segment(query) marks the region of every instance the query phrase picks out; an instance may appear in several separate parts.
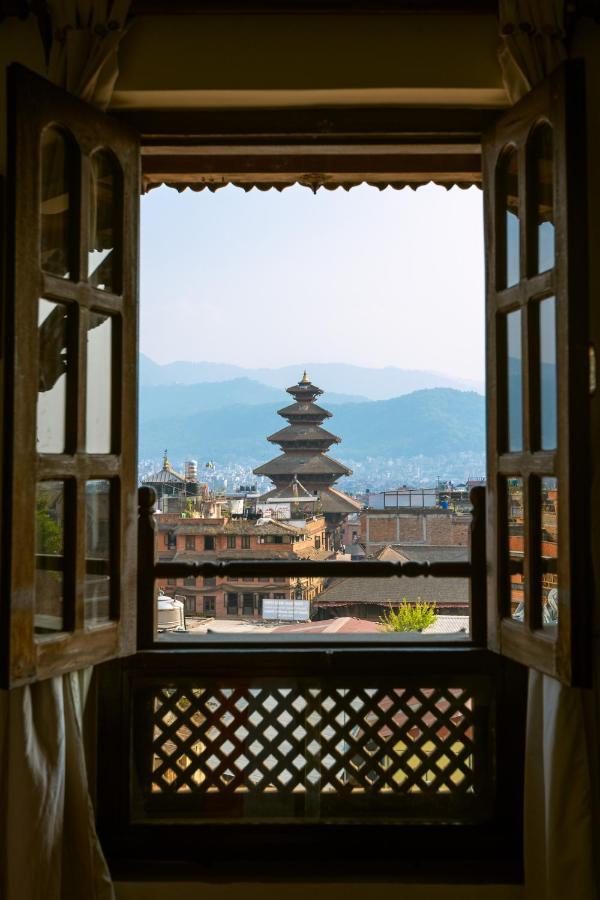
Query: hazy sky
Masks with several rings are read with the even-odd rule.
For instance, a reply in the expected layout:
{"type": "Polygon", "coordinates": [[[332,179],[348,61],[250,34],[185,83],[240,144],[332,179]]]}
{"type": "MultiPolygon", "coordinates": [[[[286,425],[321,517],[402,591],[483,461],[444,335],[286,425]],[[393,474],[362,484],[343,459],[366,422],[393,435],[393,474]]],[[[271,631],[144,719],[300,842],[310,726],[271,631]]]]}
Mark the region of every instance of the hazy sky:
{"type": "Polygon", "coordinates": [[[478,188],[446,190],[429,184],[416,191],[357,187],[349,191],[311,191],[298,185],[279,192],[244,191],[230,186],[216,192],[182,193],[164,187],[151,191],[142,201],[141,350],[159,363],[185,359],[226,362],[249,367],[328,362],[434,370],[462,378],[484,380],[484,295],[482,195],[478,188]]]}

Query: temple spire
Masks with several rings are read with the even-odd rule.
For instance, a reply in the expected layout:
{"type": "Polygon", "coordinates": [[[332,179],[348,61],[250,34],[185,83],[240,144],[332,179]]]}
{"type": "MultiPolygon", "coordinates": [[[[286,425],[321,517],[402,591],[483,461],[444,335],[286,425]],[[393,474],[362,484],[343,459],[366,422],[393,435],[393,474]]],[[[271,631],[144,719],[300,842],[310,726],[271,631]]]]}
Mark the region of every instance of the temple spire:
{"type": "Polygon", "coordinates": [[[332,414],[315,404],[315,398],[324,392],[311,382],[305,370],[298,383],[286,389],[294,397],[295,403],[278,412],[290,424],[266,438],[269,442],[277,444],[282,448],[283,455],[255,469],[254,474],[268,476],[279,487],[299,481],[311,494],[332,485],[343,475],[351,475],[351,470],[336,460],[325,455],[331,445],[340,442],[340,437],[320,426],[323,420],[332,414]]]}

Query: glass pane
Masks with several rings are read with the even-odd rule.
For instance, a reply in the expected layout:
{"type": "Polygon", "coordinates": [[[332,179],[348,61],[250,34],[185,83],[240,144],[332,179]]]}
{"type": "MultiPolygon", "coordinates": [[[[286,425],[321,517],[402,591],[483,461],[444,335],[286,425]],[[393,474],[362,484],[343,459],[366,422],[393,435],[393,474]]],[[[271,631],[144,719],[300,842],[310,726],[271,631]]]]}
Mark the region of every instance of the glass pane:
{"type": "Polygon", "coordinates": [[[90,241],[88,260],[88,275],[90,283],[95,287],[113,292],[119,292],[120,286],[118,255],[120,240],[116,226],[116,210],[117,192],[120,181],[119,167],[112,155],[105,151],[99,151],[92,156],[90,163],[90,225],[89,229],[90,241]]]}
{"type": "Polygon", "coordinates": [[[519,282],[520,276],[520,223],[518,169],[518,153],[513,149],[504,154],[499,164],[498,181],[498,200],[499,208],[504,217],[504,240],[499,242],[504,259],[498,259],[498,276],[500,289],[513,286],[519,282]]]}
{"type": "Polygon", "coordinates": [[[509,451],[519,451],[523,449],[522,382],[521,310],[517,310],[506,315],[506,335],[507,407],[507,447],[509,451]]]}
{"type": "Polygon", "coordinates": [[[36,501],[35,536],[36,570],[35,583],[34,631],[38,635],[63,631],[64,625],[63,601],[64,595],[64,509],[65,493],[63,481],[47,481],[38,483],[36,501]]]}
{"type": "Polygon", "coordinates": [[[507,533],[508,545],[507,549],[510,610],[510,615],[514,620],[523,621],[524,617],[524,567],[523,567],[525,548],[523,484],[522,478],[508,478],[507,483],[507,533]]]}
{"type": "Polygon", "coordinates": [[[559,617],[559,592],[557,562],[558,552],[558,483],[555,477],[543,477],[541,481],[541,586],[542,612],[542,621],[544,626],[556,625],[559,617]]]}
{"type": "Polygon", "coordinates": [[[40,298],[38,314],[39,354],[39,368],[37,410],[37,452],[42,453],[61,453],[65,451],[66,397],[68,361],[67,338],[67,306],[40,298]]]}
{"type": "Polygon", "coordinates": [[[540,374],[540,399],[541,449],[554,449],[557,445],[557,384],[556,339],[555,298],[551,297],[539,303],[540,374]]]}
{"type": "Polygon", "coordinates": [[[72,270],[71,259],[71,211],[72,203],[70,185],[75,172],[73,149],[65,134],[55,127],[49,127],[43,133],[41,141],[41,261],[43,270],[59,277],[68,278],[72,270]]]}
{"type": "Polygon", "coordinates": [[[85,625],[92,626],[109,621],[111,617],[110,606],[111,583],[110,534],[110,510],[111,486],[109,480],[93,480],[86,483],[86,565],[85,588],[85,625]]]}
{"type": "Polygon", "coordinates": [[[87,338],[87,387],[86,410],[86,450],[90,453],[110,453],[111,447],[112,341],[112,322],[111,317],[91,312],[87,338]]]}
{"type": "Polygon", "coordinates": [[[530,163],[533,182],[534,214],[537,228],[534,233],[535,249],[535,272],[543,272],[553,268],[555,261],[555,236],[553,182],[553,138],[551,125],[544,124],[536,129],[529,142],[530,163]]]}

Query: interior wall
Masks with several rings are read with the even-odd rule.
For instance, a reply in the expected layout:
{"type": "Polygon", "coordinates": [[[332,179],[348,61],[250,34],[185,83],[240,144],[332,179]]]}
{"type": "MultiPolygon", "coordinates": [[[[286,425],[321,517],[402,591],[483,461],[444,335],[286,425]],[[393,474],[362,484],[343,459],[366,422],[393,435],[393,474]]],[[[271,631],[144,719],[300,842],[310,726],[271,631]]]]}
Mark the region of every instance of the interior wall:
{"type": "Polygon", "coordinates": [[[45,63],[42,44],[37,26],[36,18],[30,16],[27,20],[23,21],[13,17],[7,19],[0,24],[0,175],[4,175],[6,171],[6,76],[7,68],[10,63],[17,62],[41,74],[45,74],[45,63]]]}
{"type": "Polygon", "coordinates": [[[284,105],[331,103],[394,103],[502,106],[507,102],[497,61],[498,25],[495,15],[424,16],[412,15],[236,15],[199,15],[195,16],[149,16],[136,18],[122,44],[119,76],[113,100],[114,107],[284,105]]]}

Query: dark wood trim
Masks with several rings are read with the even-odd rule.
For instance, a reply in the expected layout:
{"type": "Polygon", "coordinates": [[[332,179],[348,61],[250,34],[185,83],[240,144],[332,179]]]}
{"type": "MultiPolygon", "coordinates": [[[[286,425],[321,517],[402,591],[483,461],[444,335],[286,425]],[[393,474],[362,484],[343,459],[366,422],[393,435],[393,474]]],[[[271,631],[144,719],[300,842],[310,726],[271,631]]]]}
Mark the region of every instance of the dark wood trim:
{"type": "Polygon", "coordinates": [[[165,0],[133,0],[130,12],[130,16],[141,15],[241,14],[246,15],[277,14],[337,14],[342,15],[357,14],[361,15],[396,14],[456,14],[460,15],[475,14],[480,15],[484,14],[497,15],[497,3],[493,0],[376,0],[372,2],[368,0],[260,0],[256,2],[247,3],[242,0],[176,0],[172,2],[165,0]]]}
{"type": "MultiPolygon", "coordinates": [[[[100,755],[99,831],[113,874],[121,878],[148,877],[218,881],[225,875],[231,881],[301,878],[405,879],[419,881],[520,882],[522,878],[522,800],[526,670],[484,650],[391,652],[376,653],[335,648],[319,651],[247,652],[240,648],[224,653],[153,651],[101,667],[99,734],[115,735],[100,755]],[[250,820],[204,823],[184,818],[186,801],[175,805],[168,824],[148,818],[131,778],[143,761],[135,756],[143,749],[135,739],[148,725],[132,719],[134,707],[139,710],[139,691],[180,684],[197,685],[203,682],[230,684],[285,680],[286,685],[306,676],[315,684],[378,684],[471,684],[480,696],[483,689],[491,701],[494,741],[499,743],[493,756],[484,754],[476,763],[476,778],[482,789],[474,797],[473,813],[478,825],[471,824],[468,813],[448,824],[399,822],[396,817],[371,823],[368,828],[352,821],[304,822],[300,819],[277,824],[250,820]],[[310,858],[310,868],[298,863],[310,858]]],[[[444,817],[444,802],[437,813],[444,817]]]]}
{"type": "Polygon", "coordinates": [[[142,155],[164,154],[179,148],[182,152],[193,152],[197,148],[230,147],[333,146],[343,154],[345,148],[403,144],[408,148],[426,144],[432,147],[478,147],[482,136],[502,114],[500,110],[484,107],[329,106],[312,108],[171,109],[114,109],[110,115],[127,123],[140,134],[142,155]]]}

